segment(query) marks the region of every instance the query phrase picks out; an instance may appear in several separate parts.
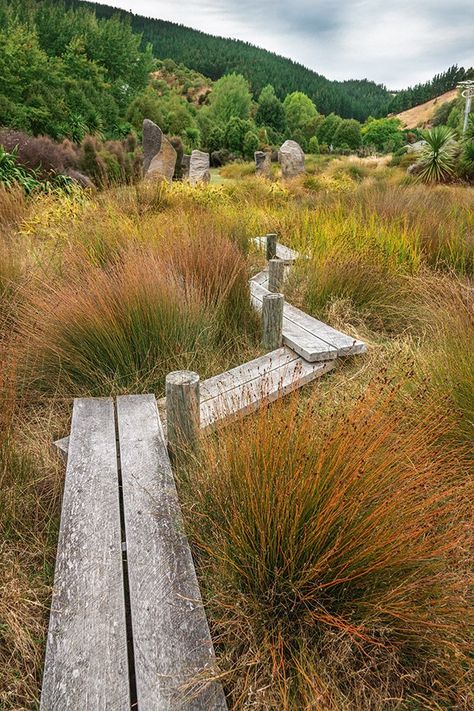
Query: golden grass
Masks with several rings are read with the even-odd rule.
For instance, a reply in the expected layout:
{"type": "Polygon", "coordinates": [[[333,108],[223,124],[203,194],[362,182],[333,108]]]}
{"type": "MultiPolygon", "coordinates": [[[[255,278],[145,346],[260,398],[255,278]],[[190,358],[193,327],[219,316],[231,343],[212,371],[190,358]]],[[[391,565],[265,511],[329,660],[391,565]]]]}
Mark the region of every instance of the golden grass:
{"type": "Polygon", "coordinates": [[[369,355],[352,359],[312,388],[206,440],[202,469],[180,471],[181,491],[231,708],[320,709],[324,711],[411,711],[471,708],[474,702],[465,676],[471,644],[459,622],[469,620],[464,597],[472,578],[466,554],[469,538],[467,444],[473,437],[473,318],[474,190],[467,188],[413,186],[400,170],[358,161],[315,160],[315,174],[282,183],[250,177],[210,186],[140,184],[93,195],[44,196],[25,201],[23,196],[0,192],[0,411],[0,708],[10,711],[37,707],[63,468],[51,452],[51,441],[66,434],[73,395],[150,390],[160,394],[166,371],[189,366],[205,377],[252,358],[258,351],[258,325],[248,303],[247,278],[260,259],[249,250],[251,236],[277,231],[286,244],[307,253],[285,287],[292,301],[369,344],[369,355]]]}

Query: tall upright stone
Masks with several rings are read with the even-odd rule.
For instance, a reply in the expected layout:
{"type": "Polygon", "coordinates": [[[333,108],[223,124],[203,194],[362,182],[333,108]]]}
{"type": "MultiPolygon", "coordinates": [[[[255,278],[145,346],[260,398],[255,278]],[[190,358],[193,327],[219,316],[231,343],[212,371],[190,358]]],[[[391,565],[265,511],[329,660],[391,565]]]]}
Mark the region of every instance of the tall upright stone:
{"type": "Polygon", "coordinates": [[[278,154],[278,157],[282,172],[282,176],[285,178],[290,178],[305,172],[304,159],[305,158],[303,150],[298,143],[292,140],[287,140],[281,147],[278,154]]]}
{"type": "Polygon", "coordinates": [[[271,177],[271,153],[267,151],[256,151],[254,154],[256,166],[256,174],[265,177],[271,177]]]}
{"type": "Polygon", "coordinates": [[[143,167],[144,176],[147,178],[163,178],[171,183],[174,174],[177,157],[176,151],[158,126],[149,119],[145,119],[143,123],[143,148],[144,152],[143,167]]]}
{"type": "Polygon", "coordinates": [[[210,158],[209,154],[198,150],[193,150],[191,155],[189,173],[189,178],[191,185],[195,185],[200,182],[209,183],[210,179],[210,158]]]}

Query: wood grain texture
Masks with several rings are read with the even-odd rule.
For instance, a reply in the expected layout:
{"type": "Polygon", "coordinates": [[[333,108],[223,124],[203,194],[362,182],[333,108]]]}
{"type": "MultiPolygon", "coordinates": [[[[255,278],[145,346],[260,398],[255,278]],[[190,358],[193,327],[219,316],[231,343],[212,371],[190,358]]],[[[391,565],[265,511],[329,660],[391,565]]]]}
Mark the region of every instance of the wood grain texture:
{"type": "Polygon", "coordinates": [[[176,490],[154,395],[131,395],[117,397],[117,410],[122,476],[133,636],[138,702],[138,708],[144,711],[220,711],[227,708],[221,685],[215,682],[205,683],[202,679],[213,669],[215,657],[189,546],[184,532],[176,490]]]}
{"type": "MultiPolygon", "coordinates": [[[[337,358],[337,349],[304,328],[295,323],[285,315],[285,306],[284,305],[283,320],[283,343],[310,362],[320,362],[337,358]]],[[[263,300],[264,296],[268,295],[270,292],[255,281],[250,281],[251,300],[255,308],[260,311],[262,310],[263,300]]]]}
{"type": "Polygon", "coordinates": [[[309,332],[315,335],[337,349],[339,356],[351,355],[365,352],[366,348],[364,343],[335,329],[321,321],[309,315],[297,308],[286,302],[284,309],[284,313],[286,317],[309,332]]]}
{"type": "Polygon", "coordinates": [[[177,453],[181,447],[197,447],[200,427],[200,412],[199,408],[200,400],[199,374],[191,371],[176,371],[166,375],[166,399],[168,444],[172,453],[177,453]]]}
{"type": "MultiPolygon", "coordinates": [[[[203,428],[214,425],[223,420],[242,416],[256,410],[263,402],[272,402],[294,390],[311,382],[335,367],[335,361],[327,361],[323,363],[310,363],[299,356],[290,349],[284,347],[218,377],[219,381],[209,387],[208,392],[215,392],[214,396],[201,401],[201,424],[203,428]]],[[[203,381],[204,387],[207,381],[203,381]]]]}
{"type": "Polygon", "coordinates": [[[60,527],[40,711],[129,711],[130,707],[121,545],[119,498],[114,413],[112,399],[76,399],[74,405],[60,527]]]}
{"type": "Polygon", "coordinates": [[[282,290],[284,278],[284,271],[285,265],[281,260],[277,259],[273,259],[268,262],[268,290],[273,293],[282,293],[282,290]]]}
{"type": "Polygon", "coordinates": [[[264,348],[270,351],[281,347],[282,343],[283,310],[284,302],[284,298],[282,294],[278,293],[268,293],[263,297],[262,312],[262,343],[264,348]]]}

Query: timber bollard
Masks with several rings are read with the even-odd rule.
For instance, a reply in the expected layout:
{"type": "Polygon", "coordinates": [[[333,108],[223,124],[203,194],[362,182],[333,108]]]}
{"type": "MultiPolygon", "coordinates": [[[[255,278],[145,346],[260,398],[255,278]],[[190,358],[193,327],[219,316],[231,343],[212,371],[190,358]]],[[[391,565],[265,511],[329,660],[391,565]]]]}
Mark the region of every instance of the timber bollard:
{"type": "Polygon", "coordinates": [[[269,271],[268,290],[273,293],[281,293],[284,277],[284,262],[279,259],[271,259],[268,263],[269,271]]]}
{"type": "Polygon", "coordinates": [[[271,351],[281,347],[282,343],[283,310],[284,302],[284,298],[282,294],[278,293],[270,293],[263,297],[262,313],[263,327],[263,335],[262,339],[263,345],[266,350],[271,351]]]}
{"type": "Polygon", "coordinates": [[[276,258],[277,234],[266,234],[266,255],[267,261],[269,261],[276,258]]]}
{"type": "Polygon", "coordinates": [[[189,449],[196,450],[199,438],[200,424],[200,394],[199,375],[191,371],[177,371],[169,373],[166,377],[166,408],[168,445],[171,455],[177,455],[179,451],[189,449]]]}

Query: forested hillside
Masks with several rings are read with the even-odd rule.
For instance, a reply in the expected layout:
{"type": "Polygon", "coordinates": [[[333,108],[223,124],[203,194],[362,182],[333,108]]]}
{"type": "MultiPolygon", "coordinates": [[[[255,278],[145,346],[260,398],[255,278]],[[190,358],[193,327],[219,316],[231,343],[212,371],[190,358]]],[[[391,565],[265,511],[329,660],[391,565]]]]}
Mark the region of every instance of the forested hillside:
{"type": "Polygon", "coordinates": [[[430,80],[424,83],[420,83],[414,86],[398,92],[393,97],[389,105],[389,113],[399,113],[406,110],[424,103],[455,88],[460,81],[474,77],[474,68],[465,69],[454,64],[445,72],[436,75],[430,80]]]}
{"type": "Polygon", "coordinates": [[[386,115],[391,96],[385,87],[366,80],[354,80],[342,82],[330,81],[321,75],[293,61],[242,41],[217,37],[173,23],[139,16],[104,5],[76,0],[67,0],[67,5],[75,7],[93,7],[98,17],[105,18],[120,12],[121,16],[130,18],[133,29],[143,34],[143,46],[151,42],[154,55],[161,59],[170,58],[200,72],[214,80],[233,72],[244,75],[250,83],[254,97],[258,96],[264,86],[271,84],[280,100],[293,91],[302,91],[312,99],[321,113],[326,114],[333,112],[343,117],[364,120],[370,115],[377,117],[386,115]]]}

